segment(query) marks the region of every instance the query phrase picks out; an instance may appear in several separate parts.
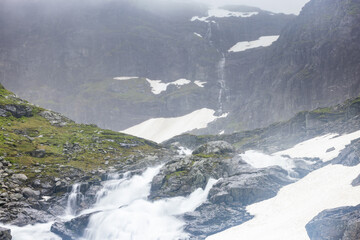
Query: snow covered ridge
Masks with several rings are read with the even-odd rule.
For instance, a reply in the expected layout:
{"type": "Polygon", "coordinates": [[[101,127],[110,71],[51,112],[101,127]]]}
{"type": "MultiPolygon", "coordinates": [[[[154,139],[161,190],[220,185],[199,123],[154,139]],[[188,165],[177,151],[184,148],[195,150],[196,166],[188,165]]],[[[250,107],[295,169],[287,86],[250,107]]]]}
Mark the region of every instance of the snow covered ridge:
{"type": "Polygon", "coordinates": [[[191,21],[197,21],[195,20],[206,22],[210,22],[209,18],[215,17],[216,18],[235,17],[243,17],[241,18],[251,17],[260,13],[258,12],[235,12],[223,9],[217,8],[213,8],[209,10],[208,11],[208,16],[204,17],[201,17],[195,16],[191,18],[191,21]]]}
{"type": "Polygon", "coordinates": [[[272,36],[263,36],[261,37],[257,40],[253,41],[249,41],[239,42],[227,51],[230,52],[236,52],[247,51],[245,50],[261,47],[266,47],[272,45],[279,37],[279,35],[276,35],[272,36]]]}
{"type": "Polygon", "coordinates": [[[158,118],[150,119],[144,122],[120,132],[151,140],[159,143],[186,132],[196,129],[206,128],[209,123],[214,121],[217,119],[227,117],[227,113],[221,116],[215,116],[215,111],[211,109],[203,108],[204,109],[197,110],[189,114],[180,117],[170,118],[158,118]]]}
{"type": "MultiPolygon", "coordinates": [[[[185,79],[184,78],[176,80],[177,81],[166,83],[162,82],[162,80],[153,80],[146,78],[144,79],[150,84],[151,90],[153,94],[157,95],[167,90],[167,87],[170,85],[174,85],[178,87],[192,83],[193,82],[191,80],[185,79]]],[[[134,79],[140,79],[140,77],[115,77],[114,80],[122,81],[126,81],[134,79]]],[[[194,80],[193,83],[199,87],[203,88],[204,86],[207,82],[202,82],[198,80],[194,80]]]]}

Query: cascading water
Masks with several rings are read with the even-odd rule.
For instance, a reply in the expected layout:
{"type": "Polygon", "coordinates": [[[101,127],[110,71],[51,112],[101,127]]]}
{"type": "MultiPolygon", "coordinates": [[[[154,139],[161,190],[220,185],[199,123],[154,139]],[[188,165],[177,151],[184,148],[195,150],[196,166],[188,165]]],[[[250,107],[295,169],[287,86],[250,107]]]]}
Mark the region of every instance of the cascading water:
{"type": "Polygon", "coordinates": [[[193,211],[205,201],[210,190],[216,181],[210,180],[205,189],[199,189],[194,192],[188,197],[179,197],[151,202],[146,199],[150,192],[150,186],[152,178],[158,173],[161,167],[148,169],[143,175],[124,180],[113,180],[105,183],[104,189],[113,189],[99,199],[95,205],[93,210],[101,210],[102,212],[96,214],[91,217],[83,239],[92,240],[130,239],[135,240],[160,240],[185,239],[186,235],[182,230],[184,223],[176,217],[186,212],[193,211]]]}
{"type": "MultiPolygon", "coordinates": [[[[130,174],[126,174],[121,178],[116,175],[112,175],[103,184],[103,188],[96,195],[96,204],[90,209],[83,211],[79,215],[90,213],[99,212],[92,215],[84,235],[80,240],[115,240],[113,239],[130,240],[170,240],[187,239],[187,234],[183,232],[184,222],[178,217],[187,212],[193,211],[205,201],[211,188],[217,181],[213,179],[210,179],[205,189],[198,189],[187,197],[178,197],[160,200],[153,202],[147,201],[147,197],[150,193],[151,182],[153,178],[160,170],[161,166],[153,168],[149,168],[141,175],[136,175],[130,178],[130,174]]],[[[36,239],[57,240],[61,238],[50,232],[50,228],[53,222],[43,224],[31,225],[23,227],[4,226],[11,229],[14,240],[32,240],[36,239]]],[[[76,216],[68,215],[76,212],[76,204],[80,196],[80,184],[75,184],[73,187],[68,199],[66,215],[58,217],[66,221],[76,216]]]]}
{"type": "Polygon", "coordinates": [[[218,100],[218,106],[219,104],[218,112],[219,114],[223,114],[223,103],[227,101],[228,101],[228,96],[227,91],[228,91],[226,87],[225,73],[226,57],[224,53],[223,53],[221,58],[217,66],[218,82],[220,87],[219,91],[218,100]]]}
{"type": "Polygon", "coordinates": [[[78,199],[83,197],[80,191],[81,184],[75,184],[72,186],[72,190],[70,194],[69,195],[67,203],[67,207],[64,214],[72,216],[76,214],[78,202],[79,201],[78,199]]]}

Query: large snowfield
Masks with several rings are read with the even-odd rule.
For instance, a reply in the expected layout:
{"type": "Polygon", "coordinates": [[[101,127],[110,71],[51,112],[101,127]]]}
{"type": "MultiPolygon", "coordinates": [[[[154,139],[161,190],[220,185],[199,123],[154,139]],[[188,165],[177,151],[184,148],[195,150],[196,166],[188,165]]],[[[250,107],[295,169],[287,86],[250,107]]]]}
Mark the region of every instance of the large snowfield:
{"type": "MultiPolygon", "coordinates": [[[[240,239],[263,240],[277,240],[281,239],[292,240],[309,240],[305,227],[315,216],[324,210],[329,209],[346,206],[354,206],[360,204],[360,187],[354,187],[350,184],[360,173],[360,165],[353,167],[348,167],[341,165],[328,165],[310,173],[302,179],[290,185],[283,187],[275,197],[267,200],[250,205],[245,209],[255,218],[243,224],[208,237],[207,240],[236,240],[240,239]]],[[[291,159],[280,155],[290,155],[290,157],[304,157],[319,158],[325,162],[334,159],[352,140],[360,138],[360,131],[351,133],[339,136],[338,134],[329,134],[311,139],[298,144],[291,148],[271,155],[267,155],[253,151],[248,151],[242,155],[243,159],[254,167],[266,167],[276,165],[288,170],[292,167],[291,159]],[[330,152],[329,149],[335,149],[330,152]]]]}
{"type": "Polygon", "coordinates": [[[121,132],[151,140],[159,143],[169,139],[177,135],[196,129],[206,128],[209,123],[219,118],[226,117],[226,114],[219,116],[215,116],[215,111],[211,109],[203,108],[204,109],[197,110],[184,116],[171,118],[158,118],[150,119],[144,122],[132,127],[121,132]]]}
{"type": "Polygon", "coordinates": [[[263,36],[256,40],[252,41],[247,41],[239,42],[228,50],[228,52],[238,52],[247,51],[245,50],[261,47],[267,47],[272,45],[279,37],[279,35],[276,35],[272,36],[263,36]]]}

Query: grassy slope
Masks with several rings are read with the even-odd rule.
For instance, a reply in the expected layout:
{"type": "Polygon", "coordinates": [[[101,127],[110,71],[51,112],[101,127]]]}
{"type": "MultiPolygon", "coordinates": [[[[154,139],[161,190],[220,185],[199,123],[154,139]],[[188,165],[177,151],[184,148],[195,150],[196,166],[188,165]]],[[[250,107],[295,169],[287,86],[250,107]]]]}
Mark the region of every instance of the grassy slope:
{"type": "Polygon", "coordinates": [[[14,172],[21,172],[28,176],[30,181],[34,178],[41,178],[54,177],[66,175],[66,172],[76,169],[88,174],[92,171],[100,168],[104,169],[130,159],[133,161],[142,157],[147,154],[154,154],[160,148],[155,143],[142,139],[108,130],[104,130],[92,125],[77,124],[68,119],[64,118],[67,124],[62,127],[51,125],[47,119],[39,115],[44,109],[30,104],[18,98],[8,91],[0,84],[0,106],[11,104],[14,105],[25,105],[31,107],[33,116],[17,118],[8,113],[8,117],[0,117],[0,156],[2,156],[8,161],[12,163],[14,172]],[[40,149],[45,150],[45,157],[40,158],[32,156],[32,152],[40,149]],[[68,146],[73,147],[74,143],[77,147],[70,151],[64,151],[64,147],[68,146]],[[41,173],[34,172],[38,166],[42,166],[41,173]]]}

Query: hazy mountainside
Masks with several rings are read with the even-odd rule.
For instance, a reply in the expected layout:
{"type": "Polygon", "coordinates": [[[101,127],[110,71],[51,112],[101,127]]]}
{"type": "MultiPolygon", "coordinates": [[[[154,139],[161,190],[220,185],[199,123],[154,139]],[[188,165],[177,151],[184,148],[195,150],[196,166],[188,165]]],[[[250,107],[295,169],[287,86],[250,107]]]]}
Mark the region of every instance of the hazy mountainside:
{"type": "Polygon", "coordinates": [[[227,50],[238,42],[253,40],[265,35],[278,35],[281,30],[294,16],[279,14],[274,14],[254,8],[228,6],[227,9],[245,12],[255,12],[259,14],[249,17],[212,17],[205,21],[190,21],[193,16],[207,16],[207,7],[190,3],[181,3],[162,1],[149,4],[144,1],[123,1],[92,1],[86,4],[81,2],[64,4],[63,1],[2,1],[0,21],[1,34],[0,39],[0,80],[5,86],[19,95],[33,102],[63,113],[81,122],[93,123],[116,130],[120,130],[153,117],[163,117],[180,116],[204,107],[219,110],[219,90],[224,87],[219,82],[219,75],[224,71],[220,61],[227,50]],[[131,81],[127,83],[113,80],[113,77],[134,76],[167,82],[172,82],[181,78],[206,82],[204,89],[192,84],[179,88],[172,86],[167,91],[157,95],[152,94],[149,83],[144,80],[131,81]]]}
{"type": "Polygon", "coordinates": [[[278,40],[270,47],[263,49],[257,49],[231,54],[227,62],[227,76],[231,99],[228,107],[230,111],[229,119],[225,120],[231,123],[239,120],[238,128],[252,128],[266,125],[272,122],[287,119],[297,112],[337,104],[348,98],[358,96],[360,89],[360,7],[360,2],[356,0],[324,0],[311,0],[303,9],[299,16],[283,29],[278,40]]]}

